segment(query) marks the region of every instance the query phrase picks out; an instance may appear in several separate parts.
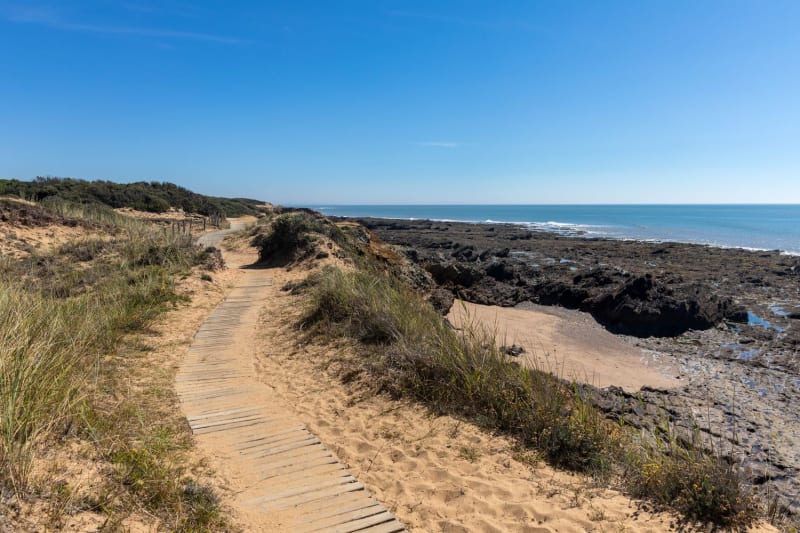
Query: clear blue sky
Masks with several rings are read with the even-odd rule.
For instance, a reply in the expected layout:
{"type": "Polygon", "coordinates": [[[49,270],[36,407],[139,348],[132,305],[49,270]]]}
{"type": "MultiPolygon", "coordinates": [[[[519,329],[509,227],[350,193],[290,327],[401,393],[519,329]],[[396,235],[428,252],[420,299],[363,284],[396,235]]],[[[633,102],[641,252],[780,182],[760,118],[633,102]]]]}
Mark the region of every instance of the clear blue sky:
{"type": "Polygon", "coordinates": [[[68,176],[119,181],[168,180],[208,194],[255,197],[282,203],[548,203],[800,202],[800,0],[462,1],[276,1],[130,0],[0,1],[0,177],[68,176]]]}

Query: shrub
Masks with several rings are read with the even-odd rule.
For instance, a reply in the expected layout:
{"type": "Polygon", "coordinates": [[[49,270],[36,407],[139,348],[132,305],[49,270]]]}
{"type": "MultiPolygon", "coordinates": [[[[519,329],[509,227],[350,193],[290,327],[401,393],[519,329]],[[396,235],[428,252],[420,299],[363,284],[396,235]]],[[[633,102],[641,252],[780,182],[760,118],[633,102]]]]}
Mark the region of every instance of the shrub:
{"type": "Polygon", "coordinates": [[[677,509],[688,517],[723,525],[734,523],[748,523],[757,517],[757,503],[745,485],[741,469],[721,454],[706,450],[700,441],[699,435],[695,434],[692,442],[685,443],[677,437],[673,428],[665,421],[657,433],[643,433],[632,441],[625,458],[626,468],[625,477],[627,486],[633,495],[646,498],[677,509]]]}
{"type": "Polygon", "coordinates": [[[314,216],[304,212],[292,212],[277,216],[272,220],[270,228],[266,235],[257,237],[254,244],[259,248],[259,261],[274,266],[281,266],[306,257],[311,253],[311,244],[315,241],[314,233],[323,234],[326,230],[326,225],[314,216]]]}

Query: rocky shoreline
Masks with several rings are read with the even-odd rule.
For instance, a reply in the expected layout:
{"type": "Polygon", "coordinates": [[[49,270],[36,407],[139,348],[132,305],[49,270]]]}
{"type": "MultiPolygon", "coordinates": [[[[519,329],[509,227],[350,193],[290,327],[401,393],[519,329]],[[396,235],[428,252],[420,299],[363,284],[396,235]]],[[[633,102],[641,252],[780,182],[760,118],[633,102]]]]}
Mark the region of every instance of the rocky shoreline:
{"type": "Polygon", "coordinates": [[[784,255],[777,251],[759,252],[677,243],[658,243],[572,237],[532,231],[513,224],[484,224],[356,218],[385,242],[398,246],[409,258],[426,269],[441,287],[472,303],[505,306],[525,306],[528,302],[580,310],[645,353],[670,360],[682,387],[666,390],[644,388],[636,395],[612,388],[596,392],[602,409],[636,426],[653,425],[667,419],[688,431],[695,426],[707,442],[743,463],[758,490],[795,513],[800,513],[800,380],[800,257],[784,255]]]}

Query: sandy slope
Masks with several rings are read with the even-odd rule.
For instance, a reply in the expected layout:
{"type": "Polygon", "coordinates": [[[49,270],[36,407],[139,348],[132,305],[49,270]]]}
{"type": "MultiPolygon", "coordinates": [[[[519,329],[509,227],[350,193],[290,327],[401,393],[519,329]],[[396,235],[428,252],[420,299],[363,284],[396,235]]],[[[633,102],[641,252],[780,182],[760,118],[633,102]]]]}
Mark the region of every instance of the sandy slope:
{"type": "Polygon", "coordinates": [[[475,426],[446,416],[433,416],[420,406],[376,396],[357,384],[343,384],[339,372],[342,360],[352,356],[346,346],[334,348],[298,342],[298,333],[291,325],[303,300],[277,290],[284,282],[299,277],[294,273],[274,269],[275,288],[262,313],[257,368],[263,382],[273,388],[276,398],[294,412],[402,522],[413,531],[438,532],[480,531],[561,532],[603,531],[662,531],[671,529],[676,519],[668,514],[653,514],[620,493],[594,485],[589,479],[556,471],[534,460],[531,465],[508,439],[482,431],[475,426]]]}
{"type": "Polygon", "coordinates": [[[526,349],[519,360],[531,366],[550,370],[563,377],[603,387],[615,385],[634,393],[643,386],[658,388],[671,388],[681,384],[670,376],[677,374],[671,361],[659,359],[627,343],[604,329],[586,314],[550,307],[531,305],[524,309],[481,305],[457,301],[447,316],[456,327],[473,321],[497,333],[507,346],[515,344],[526,349]]]}

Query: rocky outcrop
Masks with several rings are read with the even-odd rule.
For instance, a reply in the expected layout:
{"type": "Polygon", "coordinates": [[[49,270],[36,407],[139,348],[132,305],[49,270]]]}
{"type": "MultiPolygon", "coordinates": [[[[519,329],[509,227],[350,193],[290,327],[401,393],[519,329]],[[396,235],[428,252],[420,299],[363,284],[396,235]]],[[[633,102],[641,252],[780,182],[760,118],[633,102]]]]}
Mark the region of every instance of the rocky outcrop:
{"type": "Polygon", "coordinates": [[[657,282],[650,274],[630,278],[619,288],[611,292],[604,292],[583,301],[581,308],[593,315],[595,319],[612,331],[641,337],[654,336],[675,336],[691,329],[698,330],[710,328],[721,322],[725,317],[726,311],[733,306],[732,300],[725,298],[720,298],[713,293],[709,287],[701,284],[681,285],[669,285],[657,282]]]}

